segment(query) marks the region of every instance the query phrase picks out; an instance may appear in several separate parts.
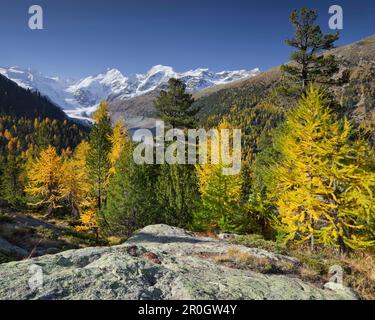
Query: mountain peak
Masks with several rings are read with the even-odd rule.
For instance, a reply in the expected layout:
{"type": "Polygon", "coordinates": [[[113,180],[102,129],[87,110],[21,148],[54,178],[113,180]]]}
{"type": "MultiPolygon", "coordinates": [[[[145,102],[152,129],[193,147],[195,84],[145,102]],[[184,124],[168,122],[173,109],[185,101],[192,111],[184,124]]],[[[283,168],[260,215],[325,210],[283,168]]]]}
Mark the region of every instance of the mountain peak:
{"type": "Polygon", "coordinates": [[[101,101],[115,98],[125,100],[140,96],[157,89],[166,84],[170,78],[177,78],[182,80],[186,85],[188,92],[196,92],[209,87],[238,80],[246,77],[250,77],[258,74],[260,69],[233,71],[226,71],[215,73],[206,68],[199,68],[185,72],[177,73],[172,67],[159,64],[152,67],[144,74],[137,74],[134,76],[126,76],[119,70],[115,68],[109,68],[101,73],[83,78],[77,81],[55,77],[49,77],[45,76],[39,72],[19,67],[0,68],[0,73],[12,80],[22,87],[26,88],[35,89],[47,96],[55,103],[65,110],[68,115],[76,118],[87,117],[86,113],[91,113],[101,101]]]}
{"type": "Polygon", "coordinates": [[[166,72],[174,72],[173,68],[171,66],[157,65],[156,65],[149,69],[150,70],[146,73],[166,72]]]}
{"type": "Polygon", "coordinates": [[[106,75],[115,76],[119,76],[121,75],[122,77],[122,74],[118,69],[114,68],[107,68],[106,72],[104,74],[106,75]]]}

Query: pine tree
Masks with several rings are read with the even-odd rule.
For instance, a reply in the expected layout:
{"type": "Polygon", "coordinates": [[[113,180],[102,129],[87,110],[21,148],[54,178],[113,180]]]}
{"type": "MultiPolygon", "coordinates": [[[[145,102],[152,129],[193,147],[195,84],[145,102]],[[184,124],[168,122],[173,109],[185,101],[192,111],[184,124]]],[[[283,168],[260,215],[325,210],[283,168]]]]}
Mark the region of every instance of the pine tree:
{"type": "Polygon", "coordinates": [[[147,225],[161,222],[155,190],[156,190],[155,184],[158,173],[158,166],[152,165],[139,165],[134,162],[132,155],[132,146],[130,143],[125,146],[117,163],[115,173],[110,181],[106,210],[106,216],[108,221],[110,232],[114,234],[130,236],[136,229],[141,228],[147,225]]]}
{"type": "Polygon", "coordinates": [[[61,185],[60,184],[62,174],[61,167],[61,159],[57,154],[55,148],[50,146],[41,152],[40,157],[33,161],[31,163],[27,169],[27,175],[28,185],[24,190],[38,201],[32,204],[35,206],[43,206],[47,208],[47,213],[50,214],[55,209],[59,208],[60,206],[61,195],[60,190],[61,185]]]}
{"type": "Polygon", "coordinates": [[[109,105],[103,101],[94,115],[95,122],[90,133],[90,149],[87,160],[87,164],[92,185],[93,196],[95,197],[98,210],[105,223],[105,218],[102,214],[102,209],[104,209],[108,184],[109,172],[111,165],[109,155],[112,149],[111,137],[112,133],[111,121],[109,113],[109,105]]]}
{"type": "MultiPolygon", "coordinates": [[[[197,165],[197,170],[199,185],[199,189],[201,196],[201,207],[196,212],[194,216],[194,225],[196,229],[223,231],[225,232],[236,231],[240,226],[242,218],[241,206],[240,205],[242,194],[243,177],[241,173],[236,175],[225,175],[223,172],[224,165],[222,157],[220,155],[218,164],[209,163],[202,165],[197,165]]],[[[232,127],[228,122],[223,122],[218,126],[219,131],[222,129],[231,129],[232,127]]],[[[211,148],[219,148],[221,151],[223,142],[219,137],[219,143],[217,146],[210,144],[209,153],[211,152],[211,148]]]]}
{"type": "Polygon", "coordinates": [[[293,63],[282,66],[282,70],[288,74],[294,84],[291,90],[299,93],[304,92],[306,87],[311,83],[328,83],[333,81],[332,76],[338,72],[338,64],[333,55],[322,55],[324,52],[333,48],[335,42],[339,39],[339,34],[323,34],[320,27],[315,23],[318,16],[316,10],[311,10],[307,8],[303,8],[299,11],[295,10],[290,14],[290,21],[295,29],[295,33],[293,38],[286,40],[286,43],[297,50],[291,56],[293,63]]]}
{"type": "Polygon", "coordinates": [[[108,192],[108,196],[106,210],[106,214],[109,225],[110,231],[113,234],[120,234],[128,236],[138,227],[139,223],[134,211],[132,211],[131,204],[131,199],[128,197],[131,196],[131,187],[129,179],[130,179],[131,162],[129,150],[123,150],[117,163],[115,169],[114,174],[110,181],[108,192]]]}
{"type": "Polygon", "coordinates": [[[274,171],[273,175],[276,183],[274,189],[271,193],[275,198],[278,211],[279,229],[285,236],[285,240],[295,240],[299,242],[309,241],[312,251],[316,243],[331,246],[339,246],[344,252],[348,248],[360,248],[375,245],[368,228],[374,222],[374,199],[372,195],[375,185],[375,173],[366,167],[366,148],[364,144],[350,141],[351,127],[347,120],[342,123],[335,120],[328,107],[324,94],[318,89],[311,86],[307,90],[307,96],[302,98],[297,108],[291,111],[287,118],[285,133],[279,136],[278,147],[281,154],[281,161],[274,171]]]}
{"type": "Polygon", "coordinates": [[[159,96],[156,100],[155,105],[157,112],[158,117],[175,128],[194,128],[197,121],[195,117],[199,110],[200,109],[193,108],[192,105],[194,101],[191,94],[186,93],[186,85],[182,81],[177,79],[171,78],[169,81],[169,90],[167,91],[162,90],[159,96]]]}

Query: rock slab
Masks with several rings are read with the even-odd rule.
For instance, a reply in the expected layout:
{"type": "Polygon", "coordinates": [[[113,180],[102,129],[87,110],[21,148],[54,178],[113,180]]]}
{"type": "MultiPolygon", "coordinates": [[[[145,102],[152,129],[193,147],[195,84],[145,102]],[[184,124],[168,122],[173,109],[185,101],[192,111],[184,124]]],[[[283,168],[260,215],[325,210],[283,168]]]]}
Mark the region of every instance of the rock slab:
{"type": "Polygon", "coordinates": [[[142,229],[125,243],[114,247],[102,247],[73,250],[22,261],[0,264],[0,299],[77,299],[115,299],[132,300],[191,299],[195,300],[204,299],[216,300],[226,299],[299,300],[314,299],[323,300],[356,299],[355,295],[349,290],[343,287],[336,290],[320,288],[296,278],[283,275],[267,275],[245,270],[231,268],[218,264],[214,260],[203,258],[208,254],[224,254],[230,248],[268,259],[283,260],[293,263],[299,263],[295,259],[261,250],[230,244],[226,241],[197,237],[184,230],[164,225],[153,225],[142,229]]]}

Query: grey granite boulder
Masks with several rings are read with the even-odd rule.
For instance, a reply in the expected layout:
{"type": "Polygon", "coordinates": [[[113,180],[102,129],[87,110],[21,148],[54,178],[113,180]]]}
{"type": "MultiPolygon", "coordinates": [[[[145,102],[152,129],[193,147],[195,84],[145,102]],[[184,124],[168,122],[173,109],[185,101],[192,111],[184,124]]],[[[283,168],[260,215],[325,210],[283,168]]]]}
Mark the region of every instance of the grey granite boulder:
{"type": "Polygon", "coordinates": [[[247,270],[242,270],[221,265],[210,259],[204,258],[205,254],[223,254],[230,248],[260,257],[299,264],[295,259],[261,250],[230,244],[224,241],[196,237],[184,230],[163,225],[155,225],[144,228],[121,246],[90,248],[68,251],[27,260],[9,263],[0,265],[0,299],[271,299],[356,299],[355,295],[349,290],[340,287],[320,288],[296,278],[283,275],[266,275],[247,270]]]}

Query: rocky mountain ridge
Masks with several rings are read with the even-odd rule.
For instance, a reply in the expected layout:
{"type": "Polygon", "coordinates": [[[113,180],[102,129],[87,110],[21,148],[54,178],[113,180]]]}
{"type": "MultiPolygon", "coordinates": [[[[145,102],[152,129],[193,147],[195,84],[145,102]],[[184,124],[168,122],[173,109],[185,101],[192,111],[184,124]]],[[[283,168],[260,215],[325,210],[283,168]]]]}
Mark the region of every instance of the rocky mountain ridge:
{"type": "MultiPolygon", "coordinates": [[[[34,90],[38,91],[64,110],[70,117],[80,119],[90,119],[91,114],[102,100],[107,100],[111,102],[121,102],[148,94],[159,90],[166,86],[170,78],[179,78],[185,83],[189,92],[196,92],[206,88],[220,84],[226,84],[241,79],[259,74],[259,69],[247,70],[212,72],[210,70],[201,68],[184,72],[175,72],[173,68],[168,66],[156,65],[143,74],[125,75],[116,69],[108,69],[102,73],[77,80],[67,79],[46,76],[39,72],[31,69],[18,67],[0,68],[0,73],[16,83],[22,88],[34,90]]],[[[142,111],[130,110],[131,115],[136,114],[136,116],[145,116],[142,111]]]]}

